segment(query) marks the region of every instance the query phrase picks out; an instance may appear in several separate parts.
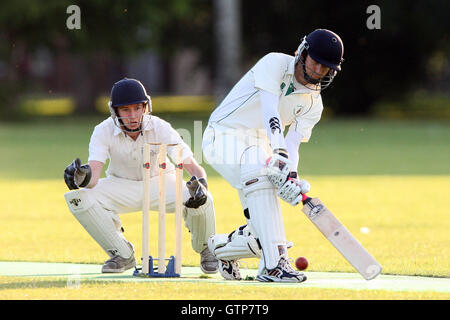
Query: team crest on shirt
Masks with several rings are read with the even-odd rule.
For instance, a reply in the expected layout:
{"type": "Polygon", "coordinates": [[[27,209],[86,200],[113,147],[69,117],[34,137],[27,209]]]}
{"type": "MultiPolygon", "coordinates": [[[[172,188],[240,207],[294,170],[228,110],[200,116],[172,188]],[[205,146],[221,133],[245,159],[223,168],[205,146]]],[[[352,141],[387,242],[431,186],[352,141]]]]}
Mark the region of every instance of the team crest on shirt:
{"type": "MultiPolygon", "coordinates": [[[[291,82],[287,90],[286,91],[285,96],[286,96],[290,94],[296,90],[296,88],[294,86],[293,82],[291,82]]],[[[283,90],[286,86],[286,84],[284,82],[280,85],[280,89],[283,90]]]]}
{"type": "Polygon", "coordinates": [[[296,90],[296,88],[294,86],[293,82],[291,82],[285,94],[285,96],[287,96],[296,90]]]}

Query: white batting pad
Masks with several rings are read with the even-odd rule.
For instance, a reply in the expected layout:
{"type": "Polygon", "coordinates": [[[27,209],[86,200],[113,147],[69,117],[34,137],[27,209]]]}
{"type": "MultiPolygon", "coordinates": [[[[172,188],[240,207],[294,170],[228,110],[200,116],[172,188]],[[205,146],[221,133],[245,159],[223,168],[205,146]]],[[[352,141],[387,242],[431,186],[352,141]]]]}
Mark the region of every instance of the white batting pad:
{"type": "Polygon", "coordinates": [[[65,198],[70,210],[75,217],[91,236],[105,251],[111,257],[117,254],[124,258],[128,258],[133,254],[133,250],[130,247],[131,244],[124,238],[120,230],[120,220],[111,212],[104,209],[96,202],[91,200],[88,193],[90,189],[80,189],[65,193],[65,198]]]}
{"type": "Polygon", "coordinates": [[[281,255],[287,255],[286,244],[286,240],[280,204],[276,192],[275,188],[266,176],[259,176],[251,179],[244,179],[244,186],[243,191],[249,212],[251,227],[259,241],[261,245],[266,268],[270,270],[276,267],[281,255]]]}
{"type": "Polygon", "coordinates": [[[215,234],[216,229],[215,218],[215,214],[213,202],[213,199],[210,193],[208,191],[207,200],[203,205],[196,209],[183,206],[183,217],[185,221],[185,226],[189,229],[191,236],[192,247],[197,253],[201,253],[207,246],[208,239],[211,235],[215,234]]]}
{"type": "Polygon", "coordinates": [[[215,255],[217,259],[229,261],[232,260],[236,260],[248,258],[261,258],[261,250],[255,237],[251,234],[247,225],[239,228],[232,233],[231,236],[227,234],[222,234],[211,236],[208,241],[208,249],[215,255]]]}

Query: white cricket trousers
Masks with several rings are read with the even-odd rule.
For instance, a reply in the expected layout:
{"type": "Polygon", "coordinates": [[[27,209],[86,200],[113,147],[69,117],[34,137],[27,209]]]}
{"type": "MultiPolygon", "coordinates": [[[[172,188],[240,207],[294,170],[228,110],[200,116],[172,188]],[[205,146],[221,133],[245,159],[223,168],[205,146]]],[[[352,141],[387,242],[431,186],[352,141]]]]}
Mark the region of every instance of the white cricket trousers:
{"type": "MultiPolygon", "coordinates": [[[[72,213],[88,232],[111,257],[117,253],[124,257],[129,257],[132,252],[131,244],[123,236],[121,231],[122,225],[118,214],[141,211],[143,200],[143,181],[134,181],[110,176],[99,180],[98,184],[92,189],[86,188],[70,191],[65,194],[66,201],[72,213]]],[[[206,249],[208,237],[215,234],[215,215],[212,195],[208,191],[208,201],[197,209],[183,207],[183,216],[186,226],[190,231],[193,250],[199,253],[206,249]]],[[[166,212],[171,213],[175,212],[176,190],[176,179],[175,170],[171,170],[166,175],[166,212]]],[[[158,176],[150,178],[150,209],[157,211],[159,204],[158,176]]],[[[182,203],[186,202],[190,197],[189,192],[184,181],[182,181],[182,203]]]]}
{"type": "MultiPolygon", "coordinates": [[[[89,191],[90,197],[96,201],[105,209],[113,212],[119,214],[140,211],[142,210],[143,194],[143,181],[136,181],[109,176],[105,178],[100,179],[97,185],[89,191]]],[[[171,213],[175,212],[175,202],[176,195],[175,180],[176,182],[175,170],[166,173],[166,212],[171,213]]],[[[150,178],[150,210],[158,210],[159,192],[158,175],[150,178]]],[[[183,180],[183,203],[189,199],[190,194],[183,180]]]]}
{"type": "Polygon", "coordinates": [[[246,176],[247,172],[264,170],[265,166],[265,162],[272,152],[265,130],[247,129],[237,129],[225,127],[215,123],[210,123],[205,130],[203,137],[202,148],[205,159],[219,174],[229,182],[231,186],[239,190],[242,189],[242,177],[246,176]]]}
{"type": "Polygon", "coordinates": [[[259,274],[265,269],[270,270],[276,267],[282,255],[287,258],[286,239],[280,204],[276,193],[276,189],[268,180],[266,170],[266,162],[272,153],[265,131],[253,129],[232,129],[221,126],[216,123],[210,123],[204,133],[202,146],[205,159],[213,168],[237,190],[246,219],[251,231],[260,241],[263,253],[260,262],[259,274]]]}

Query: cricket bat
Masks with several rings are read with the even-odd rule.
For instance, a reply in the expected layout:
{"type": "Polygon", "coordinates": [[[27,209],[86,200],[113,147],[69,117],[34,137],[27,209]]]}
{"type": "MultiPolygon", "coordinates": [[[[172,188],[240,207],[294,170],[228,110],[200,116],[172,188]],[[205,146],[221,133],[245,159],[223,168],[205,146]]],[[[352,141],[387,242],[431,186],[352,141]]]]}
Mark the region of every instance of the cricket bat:
{"type": "Polygon", "coordinates": [[[343,256],[366,280],[371,280],[381,273],[382,267],[359,242],[345,227],[325,206],[319,198],[311,198],[305,195],[304,194],[302,200],[303,206],[302,211],[343,256]]]}

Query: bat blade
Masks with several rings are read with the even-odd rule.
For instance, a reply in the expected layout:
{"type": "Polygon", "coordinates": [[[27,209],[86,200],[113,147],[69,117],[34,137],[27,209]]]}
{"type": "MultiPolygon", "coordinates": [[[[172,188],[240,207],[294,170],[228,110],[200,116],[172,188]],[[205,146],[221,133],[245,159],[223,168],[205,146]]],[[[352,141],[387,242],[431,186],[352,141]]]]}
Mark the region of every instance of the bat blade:
{"type": "Polygon", "coordinates": [[[325,206],[318,198],[308,198],[303,201],[303,206],[302,210],[305,214],[312,222],[343,256],[366,280],[371,280],[381,273],[382,267],[359,242],[345,227],[325,206]]]}

